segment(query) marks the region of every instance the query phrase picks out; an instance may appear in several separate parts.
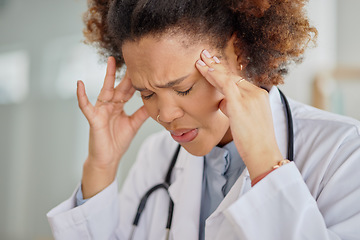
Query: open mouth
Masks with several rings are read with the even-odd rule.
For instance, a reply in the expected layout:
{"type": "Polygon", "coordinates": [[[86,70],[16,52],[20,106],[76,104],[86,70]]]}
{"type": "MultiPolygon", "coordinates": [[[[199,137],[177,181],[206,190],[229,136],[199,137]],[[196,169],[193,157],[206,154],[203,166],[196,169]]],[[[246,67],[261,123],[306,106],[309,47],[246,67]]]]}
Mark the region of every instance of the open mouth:
{"type": "Polygon", "coordinates": [[[192,129],[181,129],[173,131],[170,131],[172,138],[176,141],[180,143],[184,143],[189,142],[195,139],[198,134],[198,129],[196,128],[192,129]]]}

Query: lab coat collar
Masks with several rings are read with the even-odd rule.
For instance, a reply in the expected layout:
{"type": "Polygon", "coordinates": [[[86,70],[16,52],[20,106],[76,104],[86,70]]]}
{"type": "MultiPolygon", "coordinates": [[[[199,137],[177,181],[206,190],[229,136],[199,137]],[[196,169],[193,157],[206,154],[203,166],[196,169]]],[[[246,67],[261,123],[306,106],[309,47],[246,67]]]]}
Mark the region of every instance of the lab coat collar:
{"type": "Polygon", "coordinates": [[[271,107],[273,121],[276,140],[283,158],[287,158],[287,152],[288,140],[287,138],[289,129],[288,129],[286,113],[284,105],[282,102],[279,90],[276,86],[273,86],[269,92],[270,107],[271,107]]]}

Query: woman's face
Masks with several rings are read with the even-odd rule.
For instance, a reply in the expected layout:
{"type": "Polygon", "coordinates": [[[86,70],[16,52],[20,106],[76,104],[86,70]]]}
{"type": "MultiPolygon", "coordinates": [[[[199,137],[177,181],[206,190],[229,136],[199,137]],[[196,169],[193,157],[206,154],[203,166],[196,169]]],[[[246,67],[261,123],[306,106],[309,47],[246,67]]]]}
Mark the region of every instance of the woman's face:
{"type": "Polygon", "coordinates": [[[160,38],[145,37],[138,41],[134,42],[126,42],[122,47],[124,59],[127,66],[127,71],[136,90],[140,91],[145,108],[151,117],[156,121],[159,114],[159,122],[165,129],[169,131],[174,140],[180,143],[186,150],[194,155],[200,156],[205,155],[216,145],[224,145],[232,140],[228,119],[219,109],[219,103],[223,100],[224,96],[211,85],[198,71],[194,65],[199,58],[201,53],[205,49],[210,50],[214,54],[219,52],[205,44],[184,44],[184,38],[178,36],[169,38],[160,38]]]}

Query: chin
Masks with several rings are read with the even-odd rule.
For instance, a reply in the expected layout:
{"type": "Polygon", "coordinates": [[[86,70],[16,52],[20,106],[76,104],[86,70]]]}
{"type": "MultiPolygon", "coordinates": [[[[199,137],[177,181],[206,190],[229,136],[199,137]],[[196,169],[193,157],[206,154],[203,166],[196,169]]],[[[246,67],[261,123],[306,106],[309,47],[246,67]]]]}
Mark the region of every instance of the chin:
{"type": "Polygon", "coordinates": [[[185,148],[186,151],[195,156],[204,156],[210,152],[216,144],[213,144],[213,145],[209,143],[208,144],[204,144],[188,143],[184,143],[182,144],[181,144],[183,148],[185,148]]]}

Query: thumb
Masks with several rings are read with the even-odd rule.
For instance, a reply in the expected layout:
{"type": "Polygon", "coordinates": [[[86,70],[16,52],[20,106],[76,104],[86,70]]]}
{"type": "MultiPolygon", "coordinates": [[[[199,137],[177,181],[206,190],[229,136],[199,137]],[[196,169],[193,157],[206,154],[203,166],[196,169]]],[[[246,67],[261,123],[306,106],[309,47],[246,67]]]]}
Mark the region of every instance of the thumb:
{"type": "Polygon", "coordinates": [[[77,82],[77,96],[79,108],[80,108],[82,112],[89,122],[90,124],[90,120],[94,117],[94,113],[95,111],[93,106],[89,101],[85,91],[85,87],[84,83],[80,80],[78,81],[77,82]]]}
{"type": "Polygon", "coordinates": [[[130,116],[130,117],[132,121],[132,126],[135,131],[139,131],[138,130],[145,121],[146,120],[149,118],[149,115],[144,106],[142,106],[134,113],[130,116]]]}
{"type": "Polygon", "coordinates": [[[228,118],[229,116],[227,110],[227,102],[225,98],[219,103],[219,108],[223,114],[225,114],[228,118]]]}

